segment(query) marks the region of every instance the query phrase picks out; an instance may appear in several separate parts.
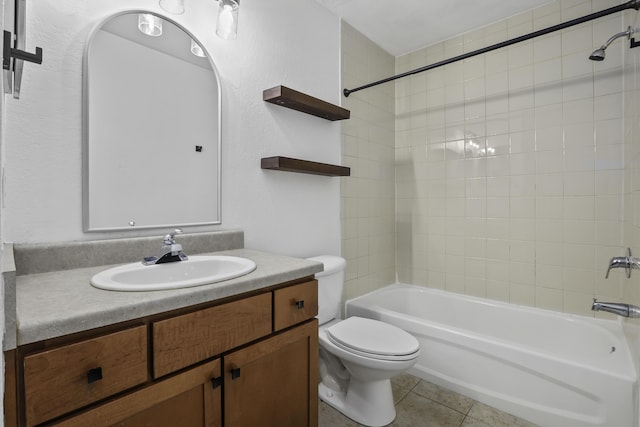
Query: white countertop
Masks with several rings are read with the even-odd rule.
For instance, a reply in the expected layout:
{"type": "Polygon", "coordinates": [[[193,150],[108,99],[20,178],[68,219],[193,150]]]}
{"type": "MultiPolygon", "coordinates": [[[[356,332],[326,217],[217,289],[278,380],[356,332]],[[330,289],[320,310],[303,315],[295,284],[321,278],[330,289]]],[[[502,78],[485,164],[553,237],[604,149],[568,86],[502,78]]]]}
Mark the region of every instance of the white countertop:
{"type": "Polygon", "coordinates": [[[97,289],[90,285],[92,275],[114,266],[101,266],[16,276],[16,305],[17,345],[22,345],[164,312],[241,294],[312,275],[323,270],[322,263],[246,249],[236,249],[214,253],[249,258],[257,264],[256,270],[244,276],[215,284],[172,290],[137,292],[120,292],[97,289]]]}

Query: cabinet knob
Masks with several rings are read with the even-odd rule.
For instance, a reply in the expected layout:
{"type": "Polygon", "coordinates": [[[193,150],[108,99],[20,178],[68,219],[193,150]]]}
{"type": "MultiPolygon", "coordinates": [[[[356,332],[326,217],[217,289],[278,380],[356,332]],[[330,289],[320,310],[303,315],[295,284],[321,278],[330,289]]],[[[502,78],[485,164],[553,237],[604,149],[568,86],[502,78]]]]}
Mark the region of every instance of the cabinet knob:
{"type": "Polygon", "coordinates": [[[214,389],[218,388],[219,387],[223,384],[223,378],[222,376],[220,377],[215,377],[211,379],[212,387],[214,389]]]}
{"type": "Polygon", "coordinates": [[[231,378],[234,379],[239,378],[240,376],[240,368],[233,368],[235,369],[231,369],[231,378]]]}
{"type": "Polygon", "coordinates": [[[295,306],[299,309],[303,309],[304,307],[304,300],[297,300],[299,301],[295,301],[295,306]]]}
{"type": "Polygon", "coordinates": [[[87,383],[90,384],[97,381],[102,379],[103,378],[102,374],[102,370],[101,366],[96,368],[90,369],[87,373],[87,383]]]}

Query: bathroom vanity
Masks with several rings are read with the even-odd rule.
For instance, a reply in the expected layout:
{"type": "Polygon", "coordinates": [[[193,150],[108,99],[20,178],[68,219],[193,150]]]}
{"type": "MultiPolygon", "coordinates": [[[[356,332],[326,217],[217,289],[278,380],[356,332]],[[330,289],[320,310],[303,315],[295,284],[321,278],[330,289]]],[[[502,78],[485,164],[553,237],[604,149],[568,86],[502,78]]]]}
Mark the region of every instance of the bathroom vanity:
{"type": "Polygon", "coordinates": [[[248,275],[215,284],[177,290],[148,292],[110,292],[89,286],[91,276],[106,266],[94,266],[22,275],[16,275],[17,347],[5,352],[8,404],[5,408],[7,425],[31,426],[42,425],[71,426],[250,426],[263,425],[286,426],[316,426],[318,421],[318,353],[317,284],[313,274],[323,269],[320,263],[239,248],[220,252],[253,259],[258,267],[248,275]]]}

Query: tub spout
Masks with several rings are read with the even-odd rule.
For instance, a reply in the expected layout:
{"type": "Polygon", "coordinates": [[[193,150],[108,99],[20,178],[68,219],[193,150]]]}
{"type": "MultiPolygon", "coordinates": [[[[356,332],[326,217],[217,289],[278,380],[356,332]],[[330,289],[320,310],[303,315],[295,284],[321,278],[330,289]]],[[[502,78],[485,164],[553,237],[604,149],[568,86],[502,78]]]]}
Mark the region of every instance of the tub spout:
{"type": "Polygon", "coordinates": [[[594,297],[592,307],[592,311],[604,311],[612,313],[620,316],[634,318],[640,318],[640,307],[633,305],[620,303],[604,302],[598,302],[594,297]]]}

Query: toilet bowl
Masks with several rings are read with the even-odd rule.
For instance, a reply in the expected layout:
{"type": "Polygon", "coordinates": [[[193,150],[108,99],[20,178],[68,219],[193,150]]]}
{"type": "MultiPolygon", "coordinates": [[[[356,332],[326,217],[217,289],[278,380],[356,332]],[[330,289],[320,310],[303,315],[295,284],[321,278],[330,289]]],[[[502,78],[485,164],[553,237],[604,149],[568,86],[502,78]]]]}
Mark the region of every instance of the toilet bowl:
{"type": "Polygon", "coordinates": [[[416,338],[398,327],[380,321],[354,316],[343,320],[339,318],[340,303],[343,285],[345,262],[343,258],[332,256],[321,256],[310,259],[323,262],[325,270],[318,274],[319,314],[320,373],[319,396],[322,400],[358,423],[369,426],[383,426],[392,422],[396,415],[391,387],[390,379],[410,368],[416,361],[420,353],[420,346],[416,338]]]}

